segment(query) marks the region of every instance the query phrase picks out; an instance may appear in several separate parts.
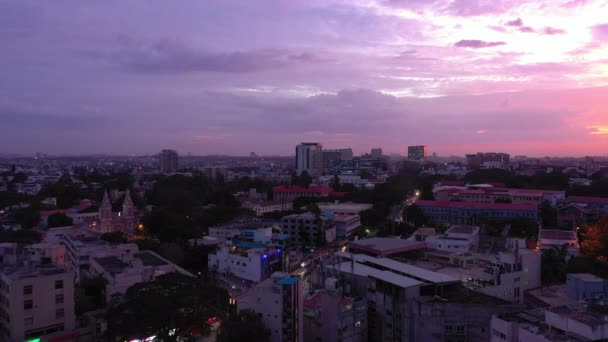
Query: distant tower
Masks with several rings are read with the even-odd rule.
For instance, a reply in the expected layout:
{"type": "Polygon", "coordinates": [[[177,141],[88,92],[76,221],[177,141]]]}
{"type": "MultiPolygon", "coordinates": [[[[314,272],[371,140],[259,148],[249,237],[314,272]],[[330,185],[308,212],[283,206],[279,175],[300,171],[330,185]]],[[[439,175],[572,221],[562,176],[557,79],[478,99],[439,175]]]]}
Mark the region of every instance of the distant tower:
{"type": "Polygon", "coordinates": [[[136,221],[135,208],[133,204],[129,189],[127,189],[125,195],[122,207],[122,215],[125,225],[124,223],[123,230],[124,228],[123,235],[129,239],[133,234],[136,228],[136,221]]]}
{"type": "Polygon", "coordinates": [[[159,156],[159,167],[161,173],[173,173],[177,171],[178,165],[178,153],[173,150],[162,150],[159,156]]]}
{"type": "Polygon", "coordinates": [[[104,192],[104,196],[101,204],[99,210],[100,225],[97,230],[102,233],[112,232],[112,206],[106,189],[104,192]]]}

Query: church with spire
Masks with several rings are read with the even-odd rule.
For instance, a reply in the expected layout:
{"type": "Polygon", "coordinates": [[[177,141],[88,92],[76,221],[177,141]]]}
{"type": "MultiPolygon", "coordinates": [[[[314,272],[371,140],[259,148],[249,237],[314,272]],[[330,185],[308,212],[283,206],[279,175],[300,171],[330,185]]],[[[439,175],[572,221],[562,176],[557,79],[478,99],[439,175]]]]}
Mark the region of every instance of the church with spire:
{"type": "Polygon", "coordinates": [[[101,233],[107,233],[119,231],[123,233],[123,236],[129,239],[135,234],[138,222],[141,216],[140,212],[135,207],[132,201],[130,192],[127,188],[122,205],[122,211],[116,212],[112,212],[112,205],[107,190],[104,193],[103,199],[99,209],[99,219],[93,228],[93,230],[101,233]]]}

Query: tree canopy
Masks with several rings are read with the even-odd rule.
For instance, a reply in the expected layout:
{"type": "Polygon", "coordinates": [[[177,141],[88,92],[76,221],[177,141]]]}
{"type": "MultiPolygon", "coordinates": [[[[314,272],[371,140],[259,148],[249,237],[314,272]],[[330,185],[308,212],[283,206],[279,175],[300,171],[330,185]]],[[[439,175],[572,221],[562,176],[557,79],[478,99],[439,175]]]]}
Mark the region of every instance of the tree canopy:
{"type": "Polygon", "coordinates": [[[218,316],[225,317],[228,303],[228,295],[224,290],[209,284],[204,283],[199,279],[177,273],[171,273],[159,277],[153,281],[136,284],[129,288],[122,302],[108,310],[106,317],[108,324],[108,336],[111,341],[119,341],[144,338],[154,335],[162,342],[175,342],[180,337],[188,336],[192,329],[208,330],[206,321],[209,317],[218,316]]]}
{"type": "Polygon", "coordinates": [[[65,214],[63,213],[57,213],[50,215],[48,218],[48,222],[47,227],[49,228],[62,227],[71,226],[73,223],[73,219],[65,214]]]}
{"type": "Polygon", "coordinates": [[[231,315],[223,324],[222,330],[220,332],[217,337],[217,342],[240,342],[244,341],[253,342],[266,342],[270,341],[271,331],[263,324],[262,320],[255,311],[249,310],[243,310],[235,314],[231,315]]]}
{"type": "Polygon", "coordinates": [[[581,250],[584,255],[597,261],[604,263],[608,261],[608,218],[604,218],[596,223],[588,227],[586,232],[584,241],[581,244],[581,250]]]}

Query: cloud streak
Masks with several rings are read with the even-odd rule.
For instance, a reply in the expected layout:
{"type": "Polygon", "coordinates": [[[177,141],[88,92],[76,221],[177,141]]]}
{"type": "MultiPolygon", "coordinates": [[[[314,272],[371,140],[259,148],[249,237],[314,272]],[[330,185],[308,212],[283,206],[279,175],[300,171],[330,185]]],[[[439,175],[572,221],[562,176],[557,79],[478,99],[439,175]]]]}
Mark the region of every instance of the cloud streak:
{"type": "Polygon", "coordinates": [[[507,43],[498,41],[491,42],[480,40],[476,40],[472,39],[474,40],[461,40],[455,43],[454,46],[458,47],[469,48],[478,49],[485,48],[489,48],[504,45],[507,43]]]}

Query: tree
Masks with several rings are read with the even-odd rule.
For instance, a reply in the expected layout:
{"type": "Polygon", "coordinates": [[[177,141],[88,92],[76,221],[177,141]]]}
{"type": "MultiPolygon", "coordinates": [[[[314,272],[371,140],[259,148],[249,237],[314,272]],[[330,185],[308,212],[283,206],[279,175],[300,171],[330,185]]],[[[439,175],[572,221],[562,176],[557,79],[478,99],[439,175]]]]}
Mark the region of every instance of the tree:
{"type": "Polygon", "coordinates": [[[112,243],[126,243],[127,241],[122,232],[118,231],[114,231],[116,232],[111,232],[102,234],[100,237],[103,240],[112,243]]]}
{"type": "Polygon", "coordinates": [[[540,209],[540,214],[542,222],[544,227],[554,227],[558,225],[558,212],[556,208],[552,206],[549,202],[545,201],[543,201],[543,202],[540,209]]]}
{"type": "Polygon", "coordinates": [[[597,261],[603,263],[608,261],[608,218],[604,218],[594,224],[588,227],[584,240],[581,245],[581,250],[583,255],[592,258],[597,261]]]}
{"type": "Polygon", "coordinates": [[[312,178],[307,171],[303,171],[300,175],[301,176],[298,176],[294,173],[292,176],[292,185],[307,187],[312,183],[312,178]]]}
{"type": "Polygon", "coordinates": [[[26,229],[30,229],[38,225],[40,220],[40,216],[39,211],[37,207],[33,205],[28,207],[14,210],[12,215],[16,223],[20,224],[22,228],[26,229]]]}
{"type": "Polygon", "coordinates": [[[57,213],[50,215],[48,218],[48,222],[47,226],[48,228],[61,227],[72,226],[73,222],[72,218],[63,213],[57,213]]]}
{"type": "Polygon", "coordinates": [[[84,279],[78,283],[75,289],[75,309],[78,316],[86,312],[91,311],[105,307],[106,303],[105,289],[107,282],[107,280],[101,276],[89,278],[84,279]]]}
{"type": "Polygon", "coordinates": [[[365,179],[369,179],[373,178],[373,174],[368,170],[362,169],[359,173],[360,178],[365,179]]]}
{"type": "Polygon", "coordinates": [[[28,175],[22,172],[18,172],[14,175],[13,182],[14,183],[23,183],[28,179],[28,175]]]}
{"type": "Polygon", "coordinates": [[[338,176],[339,175],[335,175],[332,182],[332,187],[333,191],[337,192],[341,190],[341,185],[340,180],[338,176]]]}
{"type": "Polygon", "coordinates": [[[413,205],[411,205],[405,209],[405,212],[406,222],[412,224],[417,227],[421,226],[427,223],[427,219],[422,211],[419,206],[413,205]]]}
{"type": "Polygon", "coordinates": [[[271,331],[264,325],[262,320],[255,311],[249,310],[243,310],[235,314],[231,315],[228,320],[225,321],[221,330],[217,337],[217,342],[240,342],[244,341],[253,342],[266,342],[270,341],[271,331]]]}
{"type": "Polygon", "coordinates": [[[566,259],[568,255],[568,251],[566,246],[555,247],[555,246],[550,249],[545,250],[542,252],[541,263],[541,279],[544,284],[563,283],[566,279],[566,265],[567,267],[566,259]]]}
{"type": "Polygon", "coordinates": [[[154,335],[162,342],[176,342],[181,337],[186,337],[191,329],[197,328],[203,331],[208,330],[207,319],[214,316],[225,316],[228,302],[228,295],[226,291],[213,285],[204,283],[199,279],[177,273],[163,275],[152,281],[136,284],[129,288],[122,302],[108,310],[106,316],[108,327],[107,335],[111,341],[119,341],[135,339],[142,339],[154,335]]]}
{"type": "Polygon", "coordinates": [[[159,254],[163,257],[176,264],[181,264],[184,259],[184,253],[182,248],[178,244],[174,243],[161,243],[159,251],[159,254]]]}
{"type": "Polygon", "coordinates": [[[33,230],[21,229],[23,230],[11,231],[0,230],[0,241],[3,242],[23,244],[31,244],[41,242],[42,238],[41,234],[38,232],[33,230]]]}

